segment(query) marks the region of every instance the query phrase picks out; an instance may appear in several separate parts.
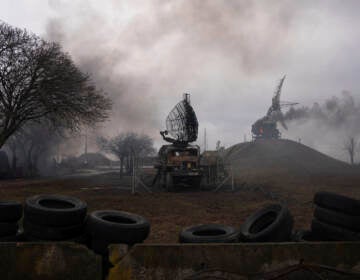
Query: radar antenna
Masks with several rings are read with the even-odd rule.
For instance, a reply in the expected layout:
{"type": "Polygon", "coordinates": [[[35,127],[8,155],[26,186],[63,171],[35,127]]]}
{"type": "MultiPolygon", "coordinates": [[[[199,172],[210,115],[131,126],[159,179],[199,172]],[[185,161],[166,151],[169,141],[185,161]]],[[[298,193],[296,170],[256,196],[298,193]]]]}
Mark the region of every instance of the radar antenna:
{"type": "Polygon", "coordinates": [[[182,145],[186,145],[197,140],[198,132],[198,121],[195,113],[191,105],[190,100],[190,94],[184,92],[183,100],[178,103],[172,110],[169,114],[166,119],[166,130],[160,132],[164,140],[171,143],[182,145]]]}

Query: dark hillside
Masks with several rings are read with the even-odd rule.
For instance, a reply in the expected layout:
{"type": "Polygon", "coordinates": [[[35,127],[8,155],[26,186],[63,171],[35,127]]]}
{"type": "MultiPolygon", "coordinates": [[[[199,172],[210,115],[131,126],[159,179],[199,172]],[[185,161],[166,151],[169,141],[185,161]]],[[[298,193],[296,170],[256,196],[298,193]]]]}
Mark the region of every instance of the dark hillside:
{"type": "Polygon", "coordinates": [[[225,155],[225,159],[227,163],[232,165],[236,174],[241,173],[252,173],[269,171],[277,173],[281,173],[285,172],[292,176],[303,175],[318,175],[333,174],[352,173],[355,169],[346,163],[330,157],[300,143],[289,140],[279,139],[281,140],[257,140],[253,142],[248,142],[237,144],[227,149],[225,155]]]}

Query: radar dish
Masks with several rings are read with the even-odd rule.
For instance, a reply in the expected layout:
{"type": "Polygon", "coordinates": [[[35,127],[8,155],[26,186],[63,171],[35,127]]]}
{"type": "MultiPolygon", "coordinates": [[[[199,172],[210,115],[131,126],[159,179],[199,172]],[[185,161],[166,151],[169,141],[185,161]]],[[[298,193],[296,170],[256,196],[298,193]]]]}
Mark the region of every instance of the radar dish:
{"type": "Polygon", "coordinates": [[[198,132],[198,121],[195,113],[190,103],[190,94],[184,94],[184,99],[176,105],[166,118],[166,124],[167,132],[173,137],[176,142],[187,143],[193,142],[197,140],[198,132]]]}

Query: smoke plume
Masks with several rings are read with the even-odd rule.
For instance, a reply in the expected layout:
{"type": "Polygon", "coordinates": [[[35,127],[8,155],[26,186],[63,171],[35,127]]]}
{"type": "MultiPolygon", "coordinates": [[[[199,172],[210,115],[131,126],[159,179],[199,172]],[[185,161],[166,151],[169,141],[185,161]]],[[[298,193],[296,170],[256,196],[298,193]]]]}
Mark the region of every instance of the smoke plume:
{"type": "Polygon", "coordinates": [[[320,104],[315,102],[310,108],[305,106],[297,108],[290,108],[285,114],[285,120],[289,125],[289,131],[284,134],[296,139],[301,138],[304,143],[321,150],[326,153],[341,159],[346,160],[348,155],[343,151],[345,142],[351,137],[359,140],[360,134],[360,104],[349,91],[343,91],[341,95],[332,97],[320,104]]]}
{"type": "MultiPolygon", "coordinates": [[[[209,94],[213,95],[206,85],[214,73],[232,77],[235,68],[237,78],[270,71],[276,64],[281,63],[281,54],[287,46],[287,39],[296,14],[301,13],[301,5],[289,1],[272,3],[247,1],[210,1],[196,0],[192,1],[178,0],[167,1],[161,0],[145,1],[107,1],[100,5],[94,1],[74,1],[70,4],[60,0],[50,0],[56,16],[48,22],[46,36],[50,40],[60,42],[83,70],[89,72],[98,86],[108,93],[113,100],[114,107],[110,122],[104,124],[103,133],[110,134],[131,130],[148,134],[158,140],[158,132],[164,127],[166,115],[179,100],[185,91],[196,89],[197,103],[207,105],[209,94]]],[[[209,122],[208,127],[214,126],[209,117],[199,123],[209,122]]]]}
{"type": "MultiPolygon", "coordinates": [[[[360,36],[347,34],[348,30],[356,31],[350,26],[356,26],[358,18],[354,12],[358,6],[356,1],[344,6],[340,0],[325,4],[315,1],[295,1],[197,0],[101,1],[82,1],[48,0],[54,15],[47,23],[46,38],[61,43],[82,69],[92,75],[94,82],[112,97],[114,105],[111,119],[95,132],[108,136],[129,130],[150,135],[157,145],[163,144],[158,132],[164,129],[166,115],[181,98],[183,92],[190,92],[193,105],[199,121],[199,131],[206,129],[210,148],[214,147],[217,140],[228,146],[242,141],[244,134],[250,135],[251,125],[268,105],[274,81],[283,73],[287,73],[286,98],[302,103],[305,98],[309,100],[309,95],[316,95],[313,99],[326,98],[326,93],[343,88],[357,89],[352,73],[357,73],[356,66],[348,67],[356,62],[354,57],[358,44],[354,39],[360,36]]],[[[359,131],[356,126],[358,106],[350,96],[329,99],[325,104],[291,110],[287,115],[290,130],[283,132],[284,136],[296,139],[301,138],[303,143],[340,158],[344,158],[342,147],[343,138],[359,131]]]]}

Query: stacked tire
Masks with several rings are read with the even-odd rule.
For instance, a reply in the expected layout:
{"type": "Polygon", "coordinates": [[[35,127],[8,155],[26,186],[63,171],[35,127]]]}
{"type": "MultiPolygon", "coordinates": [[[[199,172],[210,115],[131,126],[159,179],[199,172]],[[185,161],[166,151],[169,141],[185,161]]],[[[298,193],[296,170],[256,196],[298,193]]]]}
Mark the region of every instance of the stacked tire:
{"type": "Polygon", "coordinates": [[[86,231],[90,238],[91,242],[90,248],[96,253],[102,255],[108,255],[108,244],[126,244],[131,246],[137,243],[142,243],[148,236],[150,232],[150,224],[148,220],[142,216],[127,212],[112,210],[102,210],[98,211],[95,211],[89,214],[87,222],[86,231]]]}
{"type": "Polygon", "coordinates": [[[19,226],[18,225],[19,220],[22,218],[23,208],[21,203],[10,201],[6,202],[0,202],[0,242],[16,241],[17,239],[19,226]]]}
{"type": "Polygon", "coordinates": [[[24,220],[23,222],[24,234],[29,241],[71,241],[83,243],[86,243],[86,237],[84,234],[85,223],[87,208],[87,204],[79,199],[73,197],[60,195],[36,195],[26,199],[24,210],[24,220]]]}
{"type": "Polygon", "coordinates": [[[218,224],[203,224],[201,225],[191,226],[183,229],[179,235],[179,242],[182,243],[234,243],[238,241],[239,232],[234,227],[218,224]]]}
{"type": "Polygon", "coordinates": [[[222,243],[245,242],[283,242],[290,241],[294,220],[289,210],[286,206],[279,204],[271,204],[250,215],[241,226],[239,231],[234,228],[234,227],[216,224],[208,224],[189,227],[182,230],[179,235],[179,243],[222,243]]]}
{"type": "Polygon", "coordinates": [[[319,192],[315,194],[314,201],[315,205],[314,216],[311,226],[312,233],[317,236],[322,240],[333,241],[360,241],[360,201],[352,198],[328,192],[319,192]]]}
{"type": "Polygon", "coordinates": [[[279,204],[271,204],[250,215],[242,225],[240,231],[239,240],[242,242],[283,242],[290,241],[294,222],[293,218],[289,210],[286,206],[279,204]]]}

